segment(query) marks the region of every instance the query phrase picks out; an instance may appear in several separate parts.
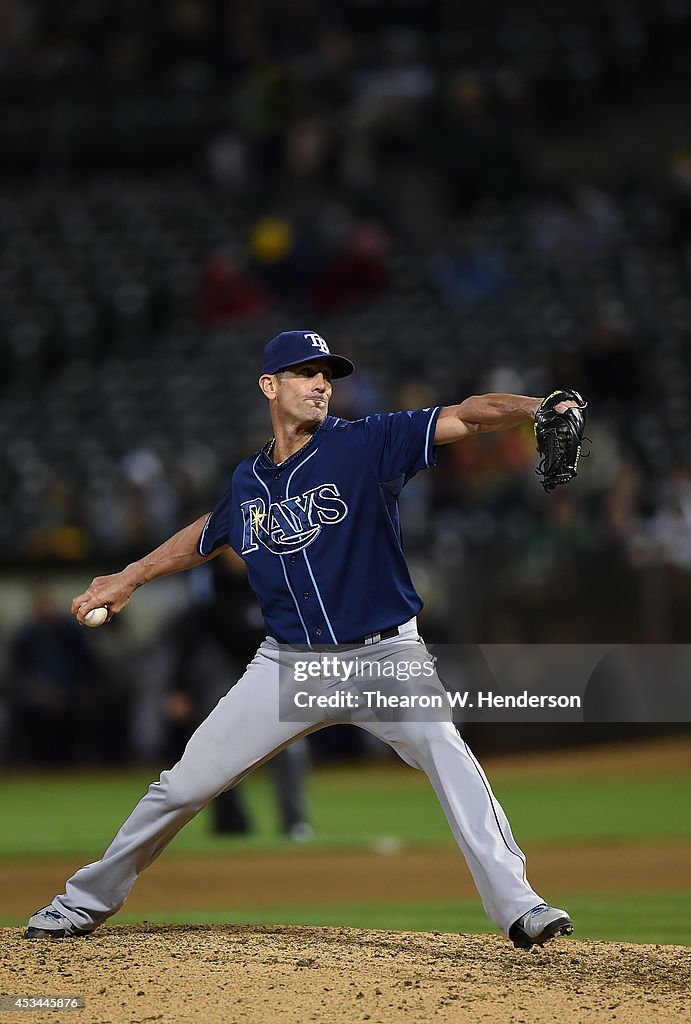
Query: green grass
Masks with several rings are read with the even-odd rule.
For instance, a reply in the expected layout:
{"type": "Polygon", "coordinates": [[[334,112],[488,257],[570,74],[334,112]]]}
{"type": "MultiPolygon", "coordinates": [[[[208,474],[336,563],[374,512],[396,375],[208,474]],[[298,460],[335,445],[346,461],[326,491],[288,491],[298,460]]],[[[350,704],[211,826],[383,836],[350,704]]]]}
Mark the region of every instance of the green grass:
{"type": "MultiPolygon", "coordinates": [[[[332,904],[316,907],[276,906],[253,911],[247,909],[191,910],[179,913],[148,913],[145,920],[152,923],[212,924],[216,923],[326,925],[345,927],[390,929],[397,930],[478,933],[493,933],[497,931],[486,918],[477,899],[444,903],[433,901],[402,903],[356,904],[332,904]]],[[[567,907],[575,922],[577,938],[648,943],[665,943],[691,946],[691,891],[599,897],[570,896],[564,893],[555,894],[555,904],[567,907]]],[[[141,923],[141,916],[120,912],[112,924],[141,923]]],[[[24,922],[7,921],[14,925],[24,922]]]]}
{"type": "MultiPolygon", "coordinates": [[[[632,782],[624,780],[580,780],[551,782],[548,777],[541,784],[503,781],[494,787],[509,816],[517,838],[524,842],[577,842],[672,839],[681,840],[691,836],[691,817],[680,810],[689,806],[691,788],[688,781],[666,778],[632,782]]],[[[0,857],[101,853],[154,776],[148,772],[124,772],[77,775],[0,777],[0,803],[3,827],[0,833],[0,857]]],[[[453,838],[430,786],[418,772],[387,768],[314,772],[309,784],[313,819],[317,834],[316,848],[369,846],[380,836],[395,836],[408,845],[453,845],[453,838]]],[[[171,852],[188,853],[224,850],[288,849],[277,830],[275,805],[267,776],[259,772],[243,784],[256,829],[249,837],[228,839],[212,835],[206,811],[188,824],[172,844],[171,852]]]]}
{"type": "MultiPolygon", "coordinates": [[[[199,924],[279,924],[368,928],[416,931],[461,932],[470,934],[493,933],[497,931],[485,916],[477,899],[450,902],[432,901],[377,903],[326,904],[319,906],[278,905],[255,910],[231,908],[150,912],[143,918],[141,914],[122,912],[111,920],[113,925],[148,922],[152,924],[176,923],[199,924]]],[[[553,904],[566,907],[574,920],[577,938],[644,943],[660,943],[691,946],[691,890],[644,893],[589,896],[553,893],[553,904]]],[[[20,918],[0,915],[0,927],[22,927],[25,923],[25,915],[20,918]]]]}
{"type": "MultiPolygon", "coordinates": [[[[508,814],[520,843],[616,843],[629,841],[690,840],[691,818],[685,810],[690,804],[691,787],[689,779],[651,776],[644,781],[612,778],[563,780],[515,781],[502,776],[494,788],[508,814]]],[[[86,860],[99,855],[157,773],[139,770],[121,772],[1,776],[0,858],[74,856],[86,860]]],[[[367,847],[383,836],[396,837],[408,846],[453,847],[451,833],[429,784],[419,772],[388,766],[321,770],[311,776],[309,788],[317,839],[310,850],[367,847]]],[[[332,925],[435,931],[493,932],[477,900],[446,903],[425,901],[311,906],[280,905],[249,912],[248,908],[150,913],[150,922],[210,923],[221,922],[332,925]]],[[[578,937],[614,940],[691,945],[691,891],[664,892],[665,879],[660,879],[661,892],[587,896],[549,893],[556,905],[566,906],[575,918],[578,937]]],[[[222,851],[281,850],[287,857],[301,852],[278,835],[275,803],[268,776],[259,771],[243,784],[256,829],[249,837],[223,838],[212,834],[207,811],[188,824],[171,845],[170,855],[211,854],[222,851]]],[[[120,913],[114,923],[140,920],[138,915],[120,913]]],[[[23,922],[0,918],[0,924],[17,926],[23,922]]]]}

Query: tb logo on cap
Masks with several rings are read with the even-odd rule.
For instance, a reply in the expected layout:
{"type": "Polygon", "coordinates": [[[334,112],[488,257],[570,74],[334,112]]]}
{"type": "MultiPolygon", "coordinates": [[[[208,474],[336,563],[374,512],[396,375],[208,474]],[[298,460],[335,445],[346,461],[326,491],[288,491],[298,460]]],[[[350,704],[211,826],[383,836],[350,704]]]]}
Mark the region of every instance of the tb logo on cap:
{"type": "Polygon", "coordinates": [[[317,347],[321,352],[328,355],[330,353],[328,345],[324,339],[319,335],[315,333],[306,333],[304,335],[305,339],[311,340],[313,347],[317,347]]]}

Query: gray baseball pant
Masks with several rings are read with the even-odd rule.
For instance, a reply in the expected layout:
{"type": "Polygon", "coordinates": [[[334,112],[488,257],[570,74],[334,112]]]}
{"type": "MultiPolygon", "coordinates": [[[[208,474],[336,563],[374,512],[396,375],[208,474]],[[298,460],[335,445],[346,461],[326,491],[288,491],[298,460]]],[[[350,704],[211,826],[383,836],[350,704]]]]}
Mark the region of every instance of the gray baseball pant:
{"type": "MultiPolygon", "coordinates": [[[[455,838],[465,858],[489,918],[506,933],[520,916],[543,901],[526,881],[524,856],[515,841],[506,817],[482,769],[451,720],[450,712],[445,712],[443,720],[420,720],[419,714],[390,715],[385,722],[374,717],[372,712],[320,709],[298,719],[284,713],[291,685],[300,692],[321,695],[335,692],[335,682],[318,678],[286,686],[284,681],[301,655],[269,638],[262,643],[242,678],[222,699],[190,739],[179,762],[153,782],[100,859],[79,869],[67,882],[65,892],[54,899],[52,905],[79,929],[92,930],[121,908],[140,873],[154,861],[182,827],[219,793],[233,786],[296,739],[325,726],[345,721],[358,725],[389,744],[407,764],[426,773],[441,804],[455,838]]],[[[428,657],[414,618],[402,628],[399,636],[373,645],[350,649],[348,657],[395,664],[428,657]]],[[[405,691],[406,685],[391,679],[375,684],[391,693],[405,691]]],[[[441,684],[436,677],[431,684],[441,690],[441,684]]],[[[374,689],[369,680],[361,688],[374,689]]]]}

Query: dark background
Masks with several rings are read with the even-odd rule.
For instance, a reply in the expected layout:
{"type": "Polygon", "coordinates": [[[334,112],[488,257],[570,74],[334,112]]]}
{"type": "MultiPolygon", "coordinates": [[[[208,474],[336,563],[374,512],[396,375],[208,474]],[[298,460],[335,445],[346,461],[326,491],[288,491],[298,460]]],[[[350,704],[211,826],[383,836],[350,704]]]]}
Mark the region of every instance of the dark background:
{"type": "MultiPolygon", "coordinates": [[[[558,385],[575,386],[589,398],[592,454],[571,486],[546,497],[539,485],[531,429],[481,437],[441,451],[438,469],[417,476],[402,495],[407,550],[426,607],[420,628],[430,641],[469,643],[685,643],[691,602],[691,110],[691,6],[687,0],[464,2],[231,3],[219,0],[46,2],[0,1],[0,650],[0,748],[8,761],[115,761],[162,756],[166,748],[168,694],[179,674],[185,628],[215,600],[209,568],[146,589],[107,631],[75,630],[66,619],[70,601],[95,575],[120,568],[214,505],[236,462],[268,437],[268,420],[256,386],[262,346],[275,332],[296,326],[317,331],[358,363],[356,376],[336,386],[333,409],[340,415],[458,402],[469,394],[493,390],[541,395],[558,385]]],[[[474,741],[494,747],[633,734],[643,724],[557,734],[495,729],[474,741]]],[[[212,637],[195,672],[206,680],[229,670],[212,637]]],[[[353,743],[334,737],[322,755],[347,753],[353,743]]]]}

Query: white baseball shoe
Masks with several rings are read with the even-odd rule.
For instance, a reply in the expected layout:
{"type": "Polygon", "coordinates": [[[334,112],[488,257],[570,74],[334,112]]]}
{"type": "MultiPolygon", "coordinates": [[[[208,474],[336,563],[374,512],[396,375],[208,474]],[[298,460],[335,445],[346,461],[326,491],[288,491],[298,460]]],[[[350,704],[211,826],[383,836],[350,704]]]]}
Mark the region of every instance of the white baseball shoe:
{"type": "Polygon", "coordinates": [[[517,920],[509,930],[509,936],[516,948],[528,950],[535,945],[542,947],[544,943],[559,936],[572,934],[574,927],[569,915],[563,910],[550,907],[546,904],[542,903],[533,908],[517,920]]]}
{"type": "Polygon", "coordinates": [[[87,936],[90,932],[78,928],[51,905],[48,905],[35,913],[29,920],[23,937],[29,939],[44,938],[57,939],[69,937],[87,936]]]}
{"type": "Polygon", "coordinates": [[[314,838],[314,830],[312,826],[309,822],[302,821],[295,823],[289,827],[285,834],[292,841],[299,844],[311,843],[314,838]]]}

